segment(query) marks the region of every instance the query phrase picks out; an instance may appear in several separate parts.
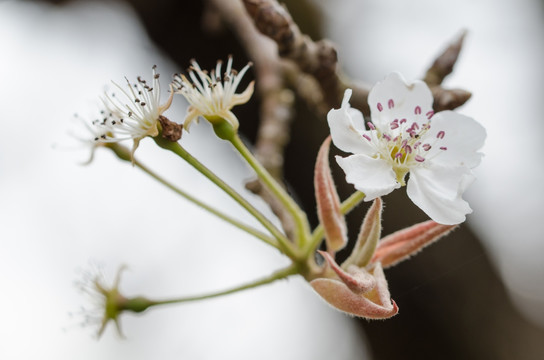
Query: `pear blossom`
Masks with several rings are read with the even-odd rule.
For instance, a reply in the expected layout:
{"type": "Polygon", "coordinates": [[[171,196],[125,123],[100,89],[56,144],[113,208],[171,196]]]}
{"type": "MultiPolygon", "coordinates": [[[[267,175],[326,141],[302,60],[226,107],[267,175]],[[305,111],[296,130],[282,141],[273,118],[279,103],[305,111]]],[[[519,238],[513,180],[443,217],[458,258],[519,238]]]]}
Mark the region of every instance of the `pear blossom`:
{"type": "Polygon", "coordinates": [[[146,81],[140,77],[137,78],[137,83],[132,84],[126,78],[127,86],[125,89],[114,82],[114,84],[120,91],[122,95],[120,99],[114,92],[110,94],[106,93],[102,99],[105,108],[101,111],[101,117],[92,123],[97,128],[92,132],[100,134],[94,137],[96,143],[104,143],[117,142],[125,140],[132,139],[134,143],[132,153],[136,150],[141,139],[147,136],[155,137],[159,134],[158,124],[163,113],[170,107],[173,97],[173,90],[166,102],[160,106],[160,92],[159,75],[156,71],[156,66],[153,66],[153,78],[152,85],[148,85],[146,81]]]}
{"type": "Polygon", "coordinates": [[[238,72],[232,68],[232,56],[229,56],[226,67],[225,72],[221,75],[222,61],[218,61],[215,69],[210,72],[201,69],[196,61],[192,60],[188,75],[190,79],[182,74],[175,75],[173,84],[176,89],[176,93],[183,95],[190,104],[184,123],[184,128],[188,130],[193,121],[198,121],[199,116],[203,117],[212,123],[225,120],[231,125],[234,130],[238,129],[239,123],[236,117],[231,111],[234,106],[246,103],[253,94],[254,86],[253,80],[242,93],[236,93],[237,88],[242,78],[252,64],[250,62],[238,72]]]}
{"type": "Polygon", "coordinates": [[[323,142],[317,156],[314,181],[318,215],[325,237],[326,251],[318,251],[325,261],[320,271],[307,277],[313,289],[328,303],[335,308],[348,314],[370,319],[385,319],[398,314],[398,307],[391,297],[383,270],[405,260],[433,242],[444,236],[454,229],[456,225],[443,225],[430,220],[396,232],[381,239],[381,217],[383,206],[380,196],[376,198],[364,217],[356,242],[349,257],[339,266],[335,259],[335,252],[345,247],[348,242],[345,219],[331,173],[328,160],[330,141],[330,137],[323,142]]]}
{"type": "Polygon", "coordinates": [[[75,284],[78,289],[88,297],[93,306],[89,308],[84,307],[82,308],[85,325],[98,325],[97,338],[102,335],[107,325],[111,321],[114,323],[119,335],[122,334],[119,321],[119,316],[120,312],[118,308],[115,304],[117,298],[121,299],[122,297],[119,292],[118,288],[120,281],[121,274],[125,267],[121,267],[118,271],[112,286],[107,285],[106,278],[100,266],[93,266],[88,270],[82,271],[82,277],[75,284]]]}
{"type": "Polygon", "coordinates": [[[327,116],[333,142],[339,149],[354,154],[346,157],[337,156],[336,160],[346,175],[346,180],[366,195],[364,201],[373,200],[405,185],[406,174],[410,173],[407,185],[407,193],[411,200],[436,222],[443,224],[457,224],[465,221],[465,215],[472,212],[468,203],[462,198],[462,194],[475,179],[471,170],[480,163],[482,155],[478,150],[482,147],[486,136],[486,130],[472,118],[450,111],[443,111],[435,114],[432,109],[433,99],[430,89],[424,82],[418,81],[408,85],[399,73],[392,73],[381,82],[377,83],[369,93],[368,100],[371,111],[371,120],[365,124],[362,114],[349,106],[352,89],[347,89],[340,109],[332,109],[327,116]]]}
{"type": "Polygon", "coordinates": [[[76,113],[73,119],[77,121],[77,125],[69,130],[69,134],[75,139],[86,149],[90,151],[89,158],[81,163],[82,165],[86,165],[90,164],[93,160],[95,151],[98,147],[105,146],[106,144],[97,140],[102,138],[104,129],[100,127],[96,126],[85,118],[81,117],[76,113]]]}
{"type": "Polygon", "coordinates": [[[100,267],[92,266],[90,270],[82,271],[82,278],[75,284],[82,292],[88,296],[93,304],[93,308],[89,309],[83,307],[84,325],[98,325],[97,338],[101,337],[109,323],[113,322],[119,335],[123,337],[119,320],[122,313],[126,311],[137,313],[141,313],[153,305],[153,302],[141,296],[133,297],[129,298],[124,296],[119,289],[122,271],[126,270],[126,266],[121,266],[118,270],[113,283],[111,286],[107,285],[106,279],[100,267]]]}

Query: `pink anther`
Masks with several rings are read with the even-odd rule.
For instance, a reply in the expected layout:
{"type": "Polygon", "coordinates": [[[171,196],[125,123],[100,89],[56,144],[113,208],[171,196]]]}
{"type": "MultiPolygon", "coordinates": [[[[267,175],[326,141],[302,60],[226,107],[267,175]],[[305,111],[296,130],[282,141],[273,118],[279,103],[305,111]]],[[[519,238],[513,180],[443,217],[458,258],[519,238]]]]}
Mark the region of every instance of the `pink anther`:
{"type": "Polygon", "coordinates": [[[443,131],[439,131],[436,136],[437,138],[442,139],[444,138],[445,134],[445,132],[443,131]]]}
{"type": "Polygon", "coordinates": [[[431,149],[431,145],[427,143],[423,145],[422,146],[425,151],[429,151],[431,149]]]}
{"type": "Polygon", "coordinates": [[[381,103],[377,103],[377,109],[381,112],[383,109],[383,107],[381,103]]]}
{"type": "Polygon", "coordinates": [[[421,108],[420,106],[416,106],[414,110],[414,113],[417,115],[421,114],[421,108]]]}
{"type": "Polygon", "coordinates": [[[389,99],[388,104],[388,108],[391,109],[394,107],[394,103],[393,99],[389,99]]]}
{"type": "Polygon", "coordinates": [[[363,135],[362,134],[363,138],[368,139],[366,140],[371,141],[371,139],[368,135],[364,134],[363,135]]]}
{"type": "Polygon", "coordinates": [[[424,162],[425,160],[425,158],[419,155],[416,155],[414,159],[418,162],[424,162]]]}

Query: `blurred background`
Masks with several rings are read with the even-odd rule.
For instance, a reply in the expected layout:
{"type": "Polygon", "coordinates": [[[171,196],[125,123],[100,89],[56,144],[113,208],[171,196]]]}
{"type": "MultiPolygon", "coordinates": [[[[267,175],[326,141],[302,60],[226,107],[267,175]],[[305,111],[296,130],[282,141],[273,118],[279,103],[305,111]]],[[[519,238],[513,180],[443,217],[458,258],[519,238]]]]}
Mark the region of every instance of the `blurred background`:
{"type": "MultiPolygon", "coordinates": [[[[235,285],[267,274],[287,263],[279,254],[177,197],[139,171],[99,149],[92,164],[80,167],[90,153],[69,135],[74,113],[93,120],[99,95],[115,81],[134,80],[138,74],[149,80],[153,64],[158,65],[164,90],[171,74],[186,68],[193,57],[206,69],[233,53],[237,69],[249,60],[230,29],[211,15],[204,1],[79,1],[0,1],[0,91],[2,138],[0,145],[0,353],[1,359],[218,359],[437,359],[544,359],[544,243],[542,214],[544,169],[540,154],[540,135],[544,129],[538,111],[544,91],[544,2],[537,0],[461,0],[454,2],[430,0],[292,0],[285,3],[302,31],[316,40],[327,37],[337,44],[340,64],[349,76],[373,83],[393,71],[400,71],[408,79],[421,78],[435,57],[464,30],[468,31],[461,57],[444,86],[472,91],[472,100],[457,110],[478,120],[489,130],[484,159],[466,196],[475,211],[460,229],[406,262],[386,272],[393,300],[400,306],[400,314],[388,321],[369,321],[349,318],[331,309],[297,278],[223,298],[150,311],[143,316],[124,315],[121,321],[127,340],[121,340],[110,327],[99,342],[92,337],[98,326],[81,325],[88,302],[73,285],[82,270],[99,264],[111,281],[120,264],[129,265],[121,286],[124,294],[163,297],[196,294],[235,285]]],[[[302,102],[297,102],[290,143],[286,150],[285,179],[315,225],[312,177],[317,148],[327,133],[327,124],[302,102]]],[[[137,154],[142,161],[201,198],[245,220],[239,208],[188,167],[144,140],[137,154]]],[[[241,191],[251,173],[227,146],[213,137],[210,127],[202,122],[181,139],[186,148],[241,191]]],[[[401,190],[385,197],[384,234],[426,219],[401,190]]],[[[256,136],[259,96],[250,103],[235,109],[243,133],[251,142],[256,136]]],[[[182,121],[186,105],[179,97],[168,114],[171,120],[182,121]]],[[[353,239],[366,208],[362,207],[348,217],[353,239]]],[[[264,212],[268,209],[257,197],[247,194],[264,212]]],[[[339,190],[344,198],[354,190],[346,185],[339,190]]],[[[336,171],[337,184],[343,175],[336,171]]]]}

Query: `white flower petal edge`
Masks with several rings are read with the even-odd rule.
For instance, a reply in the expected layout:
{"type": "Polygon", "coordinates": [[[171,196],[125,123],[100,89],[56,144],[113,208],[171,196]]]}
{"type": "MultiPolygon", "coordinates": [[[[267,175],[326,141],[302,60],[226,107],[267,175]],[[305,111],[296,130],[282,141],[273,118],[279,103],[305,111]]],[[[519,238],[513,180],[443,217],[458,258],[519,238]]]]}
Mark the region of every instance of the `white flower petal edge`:
{"type": "Polygon", "coordinates": [[[407,190],[410,198],[435,221],[442,224],[456,224],[465,220],[465,215],[472,211],[467,202],[462,199],[462,194],[474,179],[470,169],[478,165],[482,157],[478,150],[482,147],[486,137],[486,130],[471,118],[449,111],[441,112],[435,115],[432,109],[433,98],[431,92],[425,83],[418,81],[408,85],[400,74],[393,73],[377,84],[369,93],[369,103],[372,121],[367,123],[369,130],[366,130],[348,103],[351,93],[350,89],[346,90],[341,108],[331,110],[327,116],[334,144],[342,150],[356,154],[345,158],[337,157],[337,161],[346,174],[346,180],[365,194],[365,202],[384,195],[405,184],[405,176],[411,172],[407,190]]]}
{"type": "Polygon", "coordinates": [[[369,201],[381,196],[386,195],[401,186],[396,180],[396,176],[391,167],[384,161],[361,154],[357,154],[344,158],[337,156],[336,158],[337,162],[346,174],[346,179],[348,183],[354,184],[357,189],[365,194],[365,201],[369,201]]]}
{"type": "Polygon", "coordinates": [[[419,168],[412,170],[407,187],[407,193],[410,199],[437,223],[448,225],[458,224],[465,221],[465,215],[471,213],[472,210],[467,202],[461,198],[462,194],[475,178],[467,168],[459,167],[444,167],[437,165],[431,169],[423,168],[419,168]]]}
{"type": "Polygon", "coordinates": [[[347,89],[345,92],[341,108],[329,111],[327,118],[334,144],[340,149],[346,152],[370,154],[372,153],[372,147],[368,144],[361,141],[362,134],[366,131],[364,124],[364,120],[361,112],[350,107],[349,100],[352,93],[352,89],[347,89]]]}
{"type": "Polygon", "coordinates": [[[443,135],[438,135],[441,131],[444,135],[440,140],[440,146],[433,146],[429,152],[429,156],[433,158],[433,163],[440,164],[446,166],[465,166],[469,168],[475,168],[481,161],[483,154],[476,151],[480,149],[486,136],[486,131],[484,127],[471,118],[451,111],[443,111],[436,114],[432,117],[432,125],[427,134],[427,138],[433,139],[437,139],[443,135]],[[439,147],[445,147],[449,151],[442,151],[439,147]],[[439,157],[437,153],[441,153],[439,157]]]}
{"type": "Polygon", "coordinates": [[[428,117],[433,115],[432,105],[433,103],[433,97],[431,92],[427,85],[421,81],[417,81],[409,85],[401,74],[395,72],[390,74],[382,81],[377,83],[371,90],[368,97],[368,103],[371,110],[371,116],[373,124],[379,129],[383,131],[388,127],[390,122],[395,118],[399,120],[410,117],[410,122],[417,122],[419,126],[428,121],[428,117]]]}

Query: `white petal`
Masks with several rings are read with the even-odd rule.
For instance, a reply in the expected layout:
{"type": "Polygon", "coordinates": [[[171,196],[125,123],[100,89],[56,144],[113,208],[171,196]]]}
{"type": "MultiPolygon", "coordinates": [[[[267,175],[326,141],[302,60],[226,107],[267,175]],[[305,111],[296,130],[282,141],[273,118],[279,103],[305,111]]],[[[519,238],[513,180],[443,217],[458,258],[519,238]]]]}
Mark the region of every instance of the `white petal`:
{"type": "Polygon", "coordinates": [[[362,135],[365,130],[363,116],[358,110],[351,108],[348,101],[351,95],[351,90],[347,89],[340,109],[333,109],[329,111],[327,118],[331,133],[332,139],[336,147],[346,152],[357,153],[372,154],[373,148],[362,135]]]}
{"type": "Polygon", "coordinates": [[[366,128],[363,114],[357,109],[349,107],[348,109],[348,113],[350,116],[352,120],[353,125],[356,130],[361,132],[366,130],[366,128]]]}
{"type": "Polygon", "coordinates": [[[486,129],[472,118],[450,111],[443,111],[436,114],[431,121],[431,128],[426,134],[423,142],[435,143],[428,156],[431,157],[433,162],[447,166],[466,166],[470,168],[477,166],[480,162],[483,154],[477,151],[483,146],[486,136],[486,129]],[[437,138],[437,134],[442,131],[444,132],[444,136],[441,140],[437,138]],[[446,147],[448,150],[440,150],[440,147],[446,147]]]}
{"type": "Polygon", "coordinates": [[[461,223],[465,220],[465,215],[472,212],[472,210],[467,202],[462,199],[462,194],[475,178],[467,167],[445,167],[437,165],[429,168],[419,167],[412,169],[407,187],[407,193],[411,200],[419,207],[433,220],[441,224],[450,225],[461,223]]]}
{"type": "Polygon", "coordinates": [[[337,156],[336,158],[337,162],[344,171],[346,175],[346,181],[354,185],[354,187],[365,194],[365,202],[387,194],[400,187],[400,185],[396,180],[396,176],[391,166],[388,162],[381,159],[377,159],[361,154],[357,154],[344,158],[337,156]]]}
{"type": "Polygon", "coordinates": [[[383,131],[389,126],[389,123],[395,119],[401,119],[406,118],[409,123],[417,122],[420,126],[428,121],[428,113],[432,111],[433,97],[431,92],[427,85],[421,81],[416,81],[411,84],[407,84],[405,79],[398,73],[391,73],[382,81],[377,83],[371,90],[368,97],[368,101],[371,111],[371,116],[373,124],[383,131]]]}

